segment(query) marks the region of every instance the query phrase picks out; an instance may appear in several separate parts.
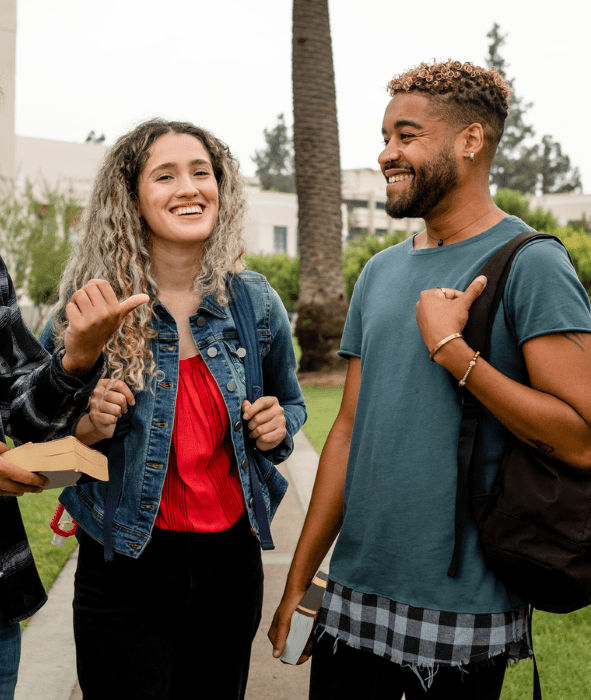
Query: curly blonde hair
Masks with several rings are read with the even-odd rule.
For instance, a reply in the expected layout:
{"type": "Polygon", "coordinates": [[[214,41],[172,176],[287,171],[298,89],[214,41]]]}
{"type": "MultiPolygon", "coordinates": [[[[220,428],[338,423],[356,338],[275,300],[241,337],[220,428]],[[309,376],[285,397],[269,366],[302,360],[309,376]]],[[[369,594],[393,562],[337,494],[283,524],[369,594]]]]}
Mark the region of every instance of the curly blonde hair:
{"type": "Polygon", "coordinates": [[[149,235],[144,219],[139,217],[137,204],[139,179],[149,157],[151,148],[158,138],[166,134],[190,134],[200,141],[210,156],[219,191],[219,214],[213,230],[205,242],[199,269],[194,280],[194,288],[199,299],[214,293],[219,304],[227,304],[225,281],[227,272],[238,272],[244,268],[241,258],[245,250],[242,229],[246,203],[238,162],[225,143],[206,130],[189,123],[154,119],[143,123],[119,139],[108,153],[95,179],[89,203],[82,215],[81,230],[61,281],[58,301],[54,308],[56,347],[62,346],[67,324],[65,310],[70,294],[94,278],[107,279],[120,301],[136,293],[151,293],[151,302],[135,309],[105,345],[106,375],[114,380],[120,379],[137,392],[145,388],[148,378],[156,376],[157,370],[150,347],[150,339],[156,335],[151,323],[158,294],[158,283],[152,272],[149,235]]]}
{"type": "Polygon", "coordinates": [[[503,134],[505,121],[509,111],[509,100],[513,90],[495,68],[486,69],[467,62],[463,63],[449,59],[445,62],[423,63],[393,77],[386,87],[392,97],[399,92],[418,91],[424,93],[432,99],[437,112],[455,124],[467,126],[473,123],[481,123],[489,146],[489,151],[494,152],[503,134]]]}

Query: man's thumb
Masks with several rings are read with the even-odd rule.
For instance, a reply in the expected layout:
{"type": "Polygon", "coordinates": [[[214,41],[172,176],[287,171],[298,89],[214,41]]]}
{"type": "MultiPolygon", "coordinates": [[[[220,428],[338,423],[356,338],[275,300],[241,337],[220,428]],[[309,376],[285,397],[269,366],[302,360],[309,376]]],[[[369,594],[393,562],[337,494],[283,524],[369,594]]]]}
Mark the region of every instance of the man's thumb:
{"type": "Polygon", "coordinates": [[[476,278],[471,283],[462,296],[462,300],[467,304],[467,308],[469,308],[475,300],[482,292],[485,288],[487,283],[487,278],[483,275],[481,275],[476,278]]]}

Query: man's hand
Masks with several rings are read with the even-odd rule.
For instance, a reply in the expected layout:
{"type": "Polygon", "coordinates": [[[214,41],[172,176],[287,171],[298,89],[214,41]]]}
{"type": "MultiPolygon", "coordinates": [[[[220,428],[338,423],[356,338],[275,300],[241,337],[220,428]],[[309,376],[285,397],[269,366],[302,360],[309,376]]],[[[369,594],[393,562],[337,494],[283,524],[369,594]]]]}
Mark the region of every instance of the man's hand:
{"type": "Polygon", "coordinates": [[[77,425],[75,435],[84,444],[91,445],[102,440],[111,438],[114,433],[117,421],[128,409],[128,405],[135,405],[135,400],[133,394],[129,388],[123,381],[117,380],[113,382],[107,378],[101,378],[98,383],[89,402],[89,413],[81,418],[77,425]]]}
{"type": "MultiPolygon", "coordinates": [[[[24,492],[39,493],[43,491],[43,487],[49,480],[45,477],[25,470],[15,465],[0,457],[0,496],[22,496],[24,492]]],[[[10,449],[6,444],[0,442],[0,454],[2,454],[10,449]]]]}
{"type": "Polygon", "coordinates": [[[140,305],[149,302],[148,294],[136,294],[119,303],[109,283],[104,280],[94,279],[72,295],[71,301],[65,306],[69,324],[64,337],[65,353],[61,361],[65,371],[74,376],[83,376],[91,371],[99,357],[107,340],[119,327],[127,314],[140,305]]]}
{"type": "Polygon", "coordinates": [[[242,406],[243,418],[248,421],[249,436],[256,440],[256,445],[259,450],[266,451],[273,449],[281,443],[286,435],[286,422],[284,416],[284,410],[275,396],[264,396],[257,399],[252,405],[248,400],[244,400],[242,406]]]}
{"type": "MultiPolygon", "coordinates": [[[[292,594],[285,593],[281,602],[275,613],[271,626],[268,633],[268,637],[273,646],[273,657],[278,658],[282,655],[290,629],[292,616],[306,591],[299,591],[292,594]]],[[[313,645],[313,634],[312,634],[299,659],[295,665],[299,665],[308,660],[312,653],[313,645]]]]}
{"type": "Polygon", "coordinates": [[[443,288],[429,289],[422,292],[416,306],[416,312],[417,322],[426,347],[430,351],[443,339],[453,334],[462,332],[468,320],[469,310],[474,301],[482,292],[486,285],[486,277],[481,275],[474,280],[464,292],[449,288],[443,288]]]}

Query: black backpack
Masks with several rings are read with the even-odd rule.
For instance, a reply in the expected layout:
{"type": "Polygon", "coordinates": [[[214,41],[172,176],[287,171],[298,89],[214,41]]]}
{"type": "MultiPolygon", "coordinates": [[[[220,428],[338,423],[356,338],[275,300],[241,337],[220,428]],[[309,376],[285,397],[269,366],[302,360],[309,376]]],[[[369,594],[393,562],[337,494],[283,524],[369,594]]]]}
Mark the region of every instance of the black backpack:
{"type": "MultiPolygon", "coordinates": [[[[458,566],[463,526],[468,507],[479,532],[480,542],[486,564],[508,588],[530,606],[530,625],[533,608],[554,613],[569,613],[591,604],[591,473],[583,473],[540,452],[511,435],[491,492],[487,493],[483,466],[478,458],[482,405],[465,387],[459,390],[462,403],[462,416],[458,448],[458,478],[455,521],[455,546],[448,575],[455,576],[458,566]]],[[[512,239],[485,264],[479,273],[487,276],[488,284],[471,307],[468,322],[463,332],[466,342],[488,361],[493,323],[515,255],[529,241],[540,238],[560,239],[546,234],[526,232],[512,239]]],[[[536,667],[534,698],[542,698],[536,667]]]]}

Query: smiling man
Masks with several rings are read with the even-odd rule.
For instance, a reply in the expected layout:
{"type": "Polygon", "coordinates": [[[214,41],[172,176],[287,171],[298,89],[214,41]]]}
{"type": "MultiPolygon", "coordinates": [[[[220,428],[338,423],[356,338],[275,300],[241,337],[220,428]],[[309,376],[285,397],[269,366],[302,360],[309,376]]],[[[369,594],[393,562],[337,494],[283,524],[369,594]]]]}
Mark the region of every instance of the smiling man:
{"type": "Polygon", "coordinates": [[[355,287],[339,354],[350,360],[342,405],[322,454],[310,507],[280,605],[269,634],[277,657],[282,653],[292,614],[334,539],[338,535],[318,624],[312,664],[310,698],[326,700],[445,698],[480,700],[499,700],[506,664],[530,656],[526,607],[484,566],[475,526],[469,521],[464,531],[458,574],[447,575],[454,542],[458,433],[462,409],[451,381],[461,381],[484,404],[481,455],[491,485],[510,432],[576,468],[591,470],[591,319],[589,301],[561,245],[547,238],[530,242],[516,255],[495,322],[489,364],[461,336],[472,305],[487,281],[476,274],[485,262],[510,239],[529,229],[524,222],[497,209],[489,194],[489,172],[509,108],[510,90],[496,71],[452,61],[421,65],[395,77],[388,86],[391,98],[381,125],[385,146],[378,159],[386,181],[387,211],[391,217],[424,217],[425,229],[413,237],[374,256],[365,267],[355,287]]]}

